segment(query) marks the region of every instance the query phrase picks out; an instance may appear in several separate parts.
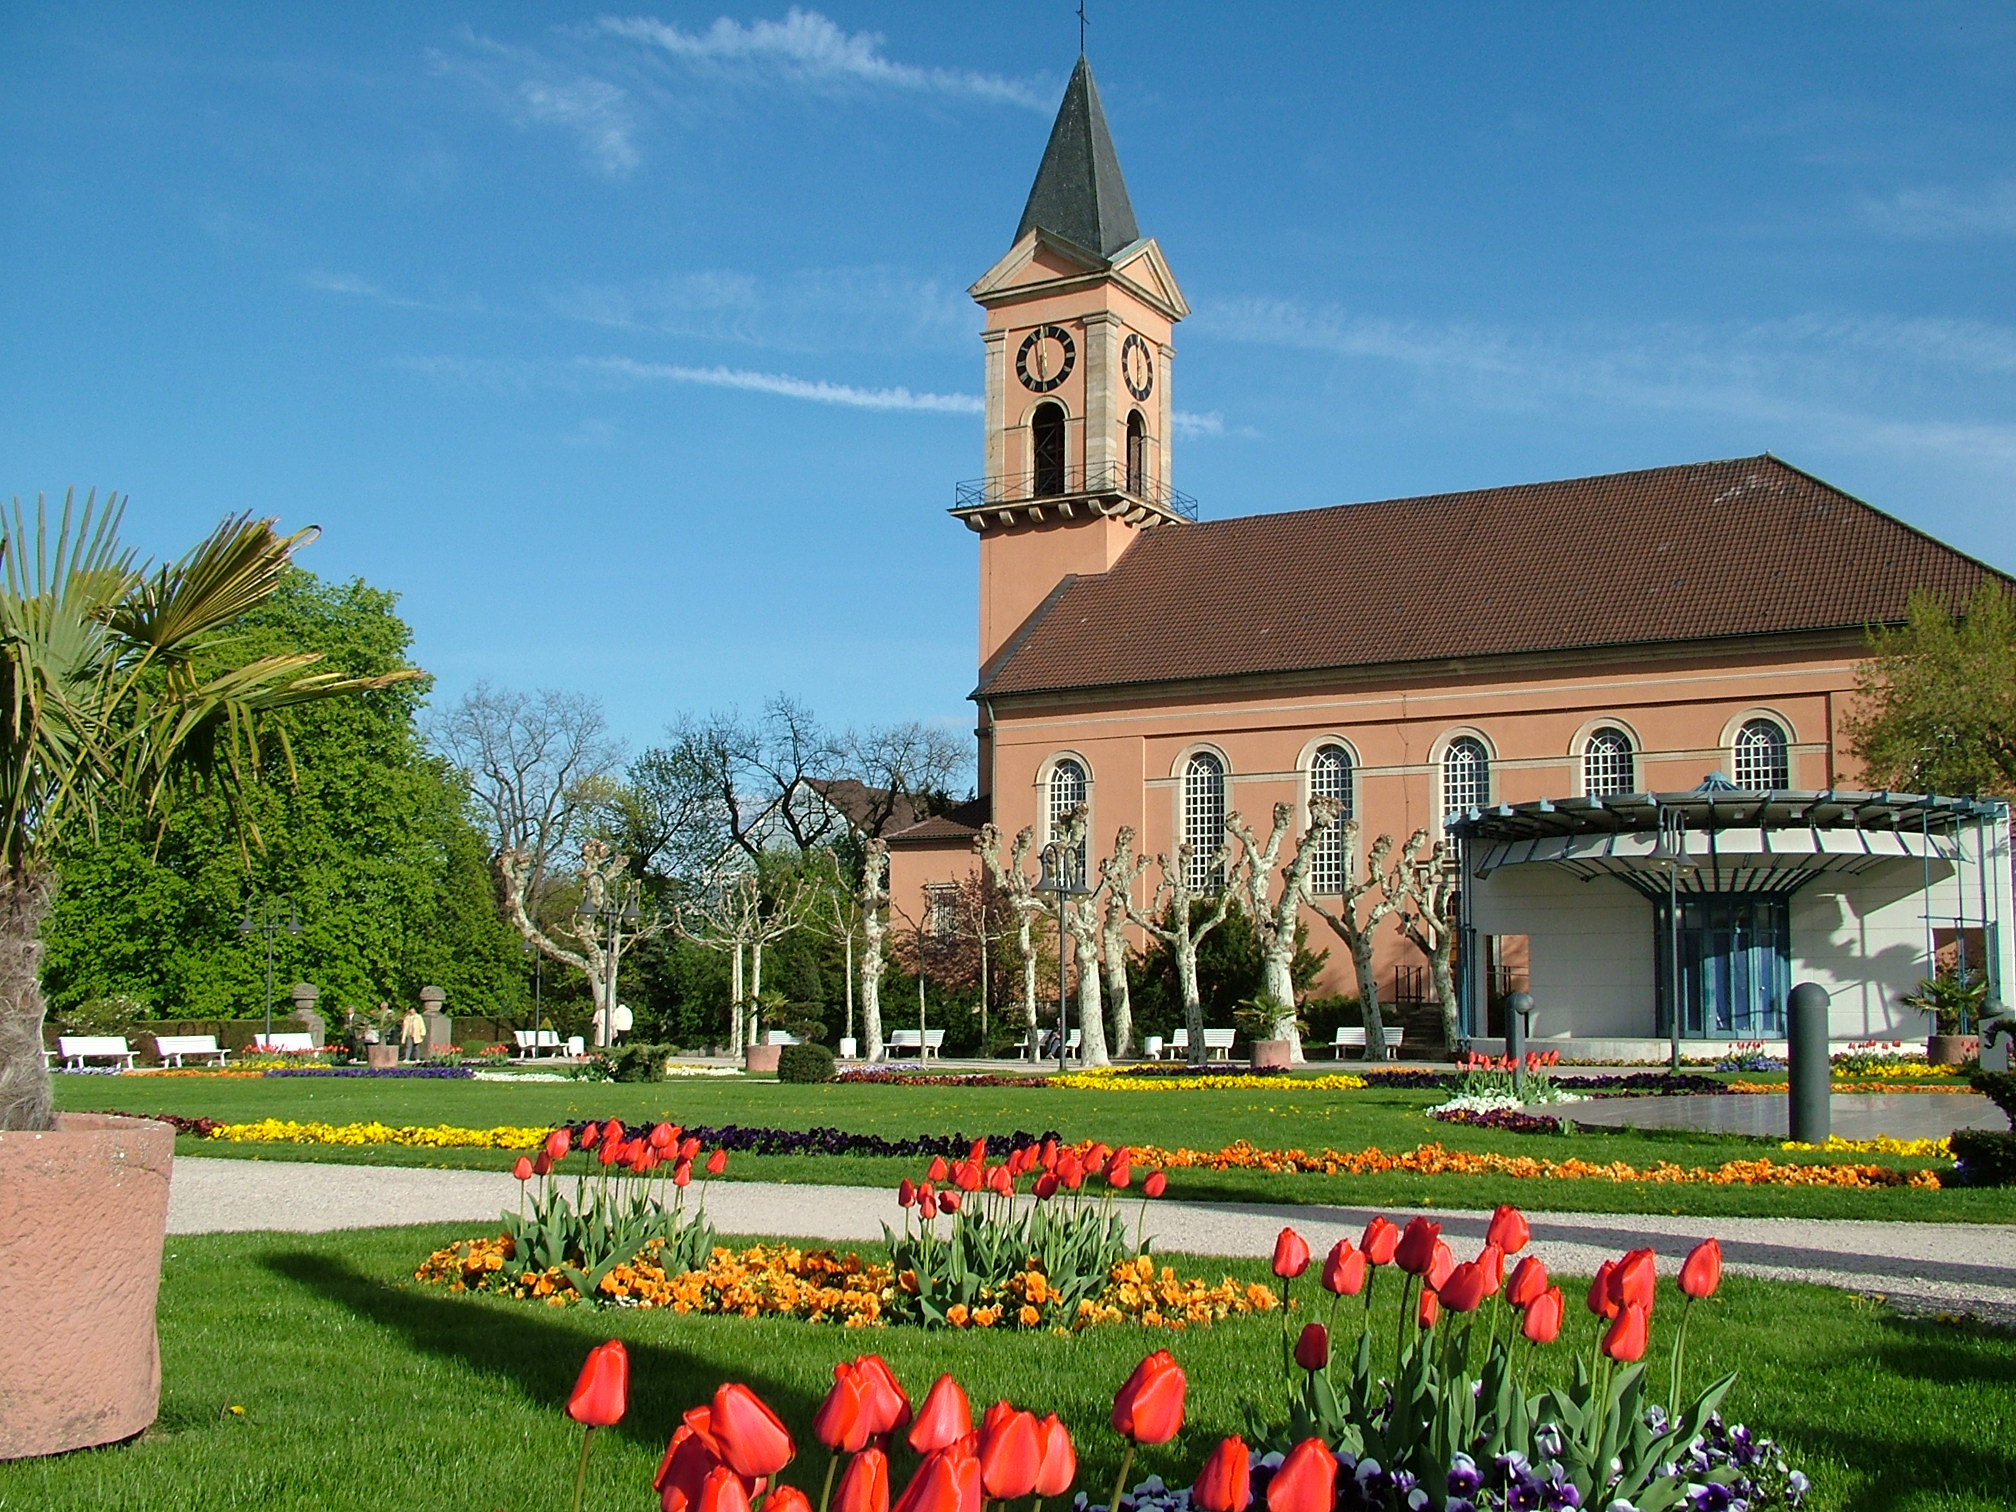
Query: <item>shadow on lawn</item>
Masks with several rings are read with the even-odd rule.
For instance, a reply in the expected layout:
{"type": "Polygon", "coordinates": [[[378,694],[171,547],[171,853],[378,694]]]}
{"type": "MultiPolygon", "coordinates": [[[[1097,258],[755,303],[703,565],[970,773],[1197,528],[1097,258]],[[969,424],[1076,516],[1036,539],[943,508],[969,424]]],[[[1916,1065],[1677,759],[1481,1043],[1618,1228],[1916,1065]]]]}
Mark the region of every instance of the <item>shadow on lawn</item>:
{"type": "Polygon", "coordinates": [[[268,1270],[341,1306],[358,1318],[396,1331],[415,1350],[456,1362],[509,1385],[536,1406],[561,1414],[589,1349],[611,1335],[622,1337],[630,1359],[630,1409],[614,1432],[656,1450],[686,1408],[707,1401],[725,1378],[743,1380],[796,1429],[808,1424],[818,1401],[757,1368],[758,1350],[745,1351],[731,1366],[658,1341],[634,1338],[636,1314],[550,1308],[426,1294],[384,1282],[350,1264],[321,1253],[301,1250],[268,1252],[260,1261],[268,1270]]]}

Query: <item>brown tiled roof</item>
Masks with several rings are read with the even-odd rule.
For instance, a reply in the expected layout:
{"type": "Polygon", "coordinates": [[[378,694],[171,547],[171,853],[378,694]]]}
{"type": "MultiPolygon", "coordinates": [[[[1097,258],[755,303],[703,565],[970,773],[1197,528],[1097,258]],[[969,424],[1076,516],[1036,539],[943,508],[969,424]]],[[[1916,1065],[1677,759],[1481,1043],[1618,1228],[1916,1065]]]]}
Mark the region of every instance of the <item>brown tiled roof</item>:
{"type": "Polygon", "coordinates": [[[1109,572],[1067,580],[982,672],[978,697],[1242,675],[1845,628],[1902,620],[1910,590],[1923,586],[1955,601],[1995,570],[1768,455],[1577,479],[1238,518],[1145,531],[1109,572]]]}
{"type": "Polygon", "coordinates": [[[982,796],[957,805],[943,813],[889,834],[886,839],[891,846],[922,845],[942,846],[948,843],[970,843],[991,817],[991,796],[982,796]]]}

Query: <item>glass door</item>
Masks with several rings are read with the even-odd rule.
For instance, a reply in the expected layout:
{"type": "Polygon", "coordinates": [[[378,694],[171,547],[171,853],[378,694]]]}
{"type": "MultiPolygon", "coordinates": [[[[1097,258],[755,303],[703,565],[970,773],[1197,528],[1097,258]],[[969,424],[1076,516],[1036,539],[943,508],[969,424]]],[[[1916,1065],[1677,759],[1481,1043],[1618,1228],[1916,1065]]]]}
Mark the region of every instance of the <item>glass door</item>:
{"type": "MultiPolygon", "coordinates": [[[[1683,895],[1680,900],[1679,964],[1682,1037],[1753,1039],[1782,1037],[1785,1031],[1784,1008],[1790,985],[1789,903],[1785,894],[1683,895]]],[[[1659,1034],[1671,1034],[1670,916],[1664,899],[1656,904],[1659,1034]]]]}

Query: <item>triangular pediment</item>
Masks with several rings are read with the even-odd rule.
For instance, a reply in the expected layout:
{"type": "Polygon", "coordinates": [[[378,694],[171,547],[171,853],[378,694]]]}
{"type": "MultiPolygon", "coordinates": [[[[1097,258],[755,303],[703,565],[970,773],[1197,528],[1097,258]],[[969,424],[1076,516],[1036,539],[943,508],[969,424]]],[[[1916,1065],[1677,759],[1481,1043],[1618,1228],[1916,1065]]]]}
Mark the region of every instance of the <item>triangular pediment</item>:
{"type": "Polygon", "coordinates": [[[1155,239],[1143,237],[1125,246],[1111,261],[1039,228],[1024,234],[1013,248],[967,291],[983,307],[1053,290],[1083,285],[1090,279],[1111,278],[1175,322],[1191,312],[1155,239]]]}

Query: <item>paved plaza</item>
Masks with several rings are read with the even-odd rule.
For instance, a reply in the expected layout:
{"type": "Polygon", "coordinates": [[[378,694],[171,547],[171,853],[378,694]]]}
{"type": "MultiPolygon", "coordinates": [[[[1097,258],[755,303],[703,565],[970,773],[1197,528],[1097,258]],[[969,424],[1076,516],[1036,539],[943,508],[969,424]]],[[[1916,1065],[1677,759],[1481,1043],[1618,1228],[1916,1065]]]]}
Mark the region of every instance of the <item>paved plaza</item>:
{"type": "MultiPolygon", "coordinates": [[[[1646,1129],[1674,1129],[1783,1138],[1787,1137],[1789,1100],[1783,1095],[1729,1094],[1676,1097],[1623,1097],[1570,1105],[1530,1105],[1526,1111],[1556,1115],[1581,1124],[1646,1129]]],[[[1899,1139],[1939,1139],[1961,1129],[2008,1130],[2008,1119],[1985,1096],[1969,1093],[1834,1094],[1831,1098],[1831,1133],[1844,1139],[1865,1140],[1883,1136],[1899,1139]]]]}
{"type": "MultiPolygon", "coordinates": [[[[1730,1272],[1770,1278],[1801,1280],[1943,1307],[1975,1307],[2005,1315],[2016,1312],[2016,1250],[2010,1227],[1998,1225],[1588,1214],[1529,1214],[1535,1246],[1555,1272],[1586,1274],[1627,1247],[1652,1246],[1670,1272],[1700,1237],[1719,1236],[1730,1272]]],[[[175,1162],[168,1223],[171,1234],[271,1230],[302,1232],[450,1221],[470,1223],[479,1233],[518,1198],[518,1184],[508,1173],[182,1157],[175,1162]]],[[[721,1181],[708,1196],[709,1215],[722,1233],[810,1237],[840,1242],[879,1240],[883,1223],[899,1226],[903,1217],[889,1189],[721,1181]]],[[[1204,1256],[1266,1256],[1281,1226],[1293,1224],[1319,1254],[1341,1237],[1356,1237],[1373,1210],[1346,1207],[1164,1201],[1150,1206],[1147,1230],[1160,1250],[1204,1256]]],[[[1481,1243],[1488,1214],[1439,1209],[1434,1214],[1458,1254],[1481,1243]]]]}

